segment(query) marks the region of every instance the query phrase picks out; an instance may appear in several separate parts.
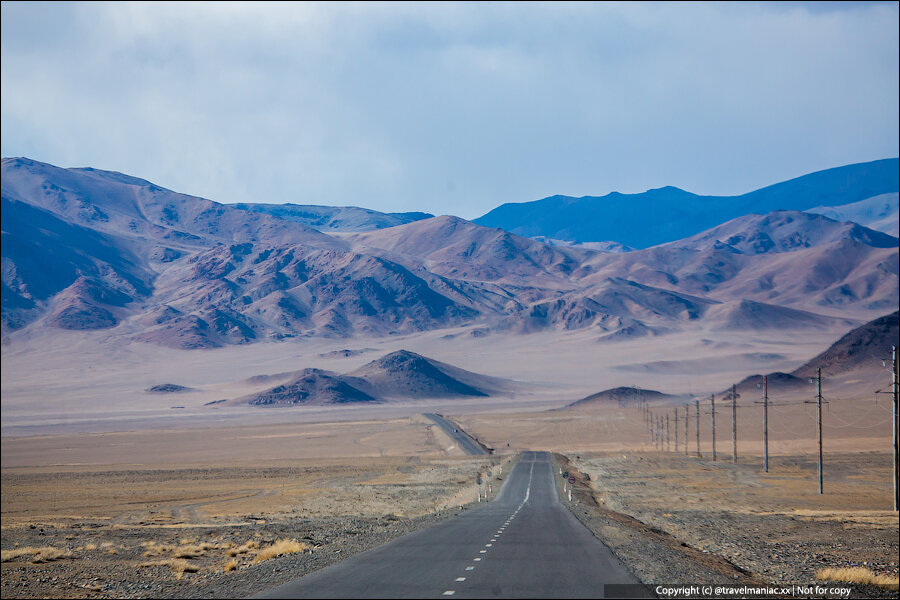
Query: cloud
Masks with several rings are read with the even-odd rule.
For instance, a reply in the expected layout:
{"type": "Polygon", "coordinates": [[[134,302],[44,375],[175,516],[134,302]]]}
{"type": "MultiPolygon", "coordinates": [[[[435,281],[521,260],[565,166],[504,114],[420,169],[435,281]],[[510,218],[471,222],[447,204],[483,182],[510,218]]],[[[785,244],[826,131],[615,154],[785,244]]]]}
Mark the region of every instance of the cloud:
{"type": "Polygon", "coordinates": [[[630,192],[671,184],[700,193],[738,193],[817,169],[898,154],[898,12],[896,3],[843,6],[747,4],[489,4],[133,3],[63,4],[2,3],[2,152],[69,166],[91,166],[128,172],[177,190],[219,200],[362,205],[383,210],[424,210],[475,217],[504,201],[526,201],[555,193],[600,194],[616,189],[630,192]]]}

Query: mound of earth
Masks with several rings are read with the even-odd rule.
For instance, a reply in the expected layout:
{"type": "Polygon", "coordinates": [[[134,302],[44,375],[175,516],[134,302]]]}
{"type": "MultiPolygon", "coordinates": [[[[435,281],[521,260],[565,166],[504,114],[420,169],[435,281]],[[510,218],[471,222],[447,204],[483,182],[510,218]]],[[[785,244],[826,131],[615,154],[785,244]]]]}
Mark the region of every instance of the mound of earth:
{"type": "Polygon", "coordinates": [[[406,350],[399,350],[367,364],[349,375],[364,379],[378,395],[417,398],[467,396],[474,397],[485,397],[489,395],[471,384],[479,376],[406,350]],[[470,379],[468,383],[460,379],[470,379]]]}
{"type": "MultiPolygon", "coordinates": [[[[745,378],[735,386],[739,398],[743,397],[762,398],[764,384],[767,383],[768,391],[770,397],[775,394],[793,391],[802,388],[808,388],[809,384],[807,379],[792,374],[781,372],[773,372],[765,375],[767,379],[764,383],[764,374],[755,374],[745,378]]],[[[717,395],[730,395],[731,388],[722,391],[717,395]]]]}
{"type": "Polygon", "coordinates": [[[192,388],[175,384],[169,383],[161,384],[155,385],[145,391],[155,393],[179,393],[183,392],[192,391],[192,388]]]}
{"type": "Polygon", "coordinates": [[[565,408],[608,407],[612,406],[627,407],[639,406],[641,401],[653,404],[676,398],[676,396],[653,390],[630,387],[616,387],[593,394],[568,405],[565,408]]]}
{"type": "Polygon", "coordinates": [[[310,368],[299,372],[298,376],[290,382],[241,399],[252,405],[262,406],[269,405],[295,405],[299,404],[314,405],[356,403],[377,401],[374,397],[361,389],[367,387],[366,382],[324,370],[310,368]]]}
{"type": "Polygon", "coordinates": [[[229,401],[232,404],[249,404],[258,406],[275,405],[317,405],[376,402],[387,399],[400,398],[424,398],[484,397],[507,388],[511,382],[470,372],[405,350],[399,350],[369,363],[353,372],[345,374],[310,368],[291,374],[280,374],[276,376],[258,376],[245,380],[251,383],[269,381],[275,378],[291,377],[289,381],[263,391],[229,401]]]}
{"type": "Polygon", "coordinates": [[[319,354],[320,357],[327,358],[346,358],[355,356],[374,351],[372,348],[364,348],[360,349],[344,349],[336,350],[319,354]]]}

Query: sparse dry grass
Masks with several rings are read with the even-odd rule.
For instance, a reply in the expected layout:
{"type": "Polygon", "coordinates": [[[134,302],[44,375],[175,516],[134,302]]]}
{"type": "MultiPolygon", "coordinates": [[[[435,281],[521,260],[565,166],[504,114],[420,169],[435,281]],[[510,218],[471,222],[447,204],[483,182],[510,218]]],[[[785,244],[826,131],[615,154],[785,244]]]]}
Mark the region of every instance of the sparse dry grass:
{"type": "Polygon", "coordinates": [[[860,567],[852,567],[850,568],[828,568],[819,570],[815,576],[820,580],[873,585],[896,591],[900,585],[900,578],[883,575],[878,575],[869,569],[860,567]]]}
{"type": "Polygon", "coordinates": [[[260,549],[253,562],[257,563],[274,558],[280,555],[298,553],[304,551],[308,546],[291,539],[283,539],[275,542],[270,546],[260,549]]]}
{"type": "Polygon", "coordinates": [[[223,568],[223,572],[229,572],[237,569],[238,565],[238,561],[234,559],[227,561],[223,568]]]}
{"type": "Polygon", "coordinates": [[[97,549],[97,545],[93,543],[89,543],[84,546],[84,550],[88,551],[92,551],[97,549]]]}
{"type": "Polygon", "coordinates": [[[174,551],[173,557],[177,559],[184,559],[195,558],[201,556],[206,552],[198,545],[185,545],[177,548],[174,551]]]}
{"type": "Polygon", "coordinates": [[[176,550],[175,546],[168,544],[162,544],[154,541],[141,543],[148,549],[142,554],[146,557],[151,557],[160,556],[172,553],[176,550]]]}
{"type": "Polygon", "coordinates": [[[229,557],[233,557],[242,554],[246,554],[251,550],[255,549],[259,547],[259,543],[255,540],[249,540],[242,545],[238,547],[233,547],[228,549],[226,553],[229,557]]]}
{"type": "Polygon", "coordinates": [[[71,553],[66,550],[47,546],[49,547],[30,547],[18,548],[10,550],[3,550],[0,554],[2,554],[2,559],[0,562],[9,562],[21,558],[31,556],[30,562],[35,563],[42,563],[64,558],[71,558],[71,553]]]}
{"type": "Polygon", "coordinates": [[[199,571],[199,566],[191,563],[188,560],[175,558],[176,559],[166,559],[142,563],[138,566],[142,567],[167,566],[176,575],[176,579],[181,579],[184,573],[193,573],[199,571]]]}

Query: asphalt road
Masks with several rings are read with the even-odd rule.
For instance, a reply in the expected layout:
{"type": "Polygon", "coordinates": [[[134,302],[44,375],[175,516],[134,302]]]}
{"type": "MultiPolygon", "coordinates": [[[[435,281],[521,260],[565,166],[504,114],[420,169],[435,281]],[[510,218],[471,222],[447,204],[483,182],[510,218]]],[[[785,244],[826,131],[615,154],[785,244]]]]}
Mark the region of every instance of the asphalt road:
{"type": "MultiPolygon", "coordinates": [[[[638,584],[637,580],[602,543],[595,538],[559,501],[549,454],[542,452],[524,452],[513,468],[496,499],[426,529],[418,531],[261,594],[259,598],[436,598],[449,596],[467,598],[604,598],[604,586],[610,584],[638,584]]],[[[606,591],[613,597],[622,593],[620,589],[606,591]]]]}
{"type": "Polygon", "coordinates": [[[425,416],[433,421],[441,427],[458,445],[463,451],[470,455],[480,455],[487,454],[487,451],[465,432],[457,427],[456,425],[437,414],[433,413],[425,413],[425,416]]]}

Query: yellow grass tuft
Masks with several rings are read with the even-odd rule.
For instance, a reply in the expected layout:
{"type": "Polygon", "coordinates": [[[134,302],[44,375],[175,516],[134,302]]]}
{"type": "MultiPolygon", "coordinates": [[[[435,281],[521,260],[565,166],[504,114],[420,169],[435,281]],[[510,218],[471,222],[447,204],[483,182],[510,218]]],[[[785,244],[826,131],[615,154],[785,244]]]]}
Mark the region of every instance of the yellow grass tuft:
{"type": "Polygon", "coordinates": [[[308,546],[291,539],[283,539],[275,542],[270,546],[260,549],[253,562],[258,563],[282,555],[302,552],[308,546]]]}
{"type": "Polygon", "coordinates": [[[177,559],[181,559],[194,558],[203,555],[206,551],[198,545],[184,545],[175,549],[173,556],[177,559]]]}
{"type": "Polygon", "coordinates": [[[238,561],[233,559],[229,561],[224,565],[223,572],[229,572],[237,569],[238,565],[238,561]]]}
{"type": "Polygon", "coordinates": [[[166,559],[162,560],[142,563],[138,566],[142,567],[161,566],[167,566],[176,575],[176,579],[181,579],[184,573],[193,573],[199,571],[199,567],[183,559],[166,559]]]}
{"type": "Polygon", "coordinates": [[[97,549],[97,545],[93,543],[89,543],[84,546],[84,549],[88,551],[92,551],[97,549]]]}
{"type": "Polygon", "coordinates": [[[201,550],[205,551],[210,550],[224,549],[229,547],[229,544],[225,543],[202,542],[198,545],[201,550]]]}
{"type": "Polygon", "coordinates": [[[159,544],[153,543],[147,545],[147,550],[142,554],[147,557],[161,556],[175,551],[176,547],[171,545],[165,544],[159,544]]]}
{"type": "Polygon", "coordinates": [[[42,547],[38,548],[32,547],[24,547],[0,552],[0,562],[8,562],[25,557],[30,557],[30,562],[35,563],[40,563],[47,562],[63,558],[69,558],[73,555],[68,551],[52,547],[42,547]]]}
{"type": "Polygon", "coordinates": [[[239,554],[245,554],[254,549],[258,548],[259,546],[258,542],[254,540],[249,540],[244,544],[238,547],[233,547],[229,548],[226,552],[227,556],[232,557],[236,556],[239,554]]]}
{"type": "Polygon", "coordinates": [[[878,575],[866,568],[858,567],[852,567],[850,568],[828,568],[819,570],[816,575],[817,579],[821,580],[873,585],[893,590],[897,590],[900,585],[900,578],[884,575],[878,575]]]}

